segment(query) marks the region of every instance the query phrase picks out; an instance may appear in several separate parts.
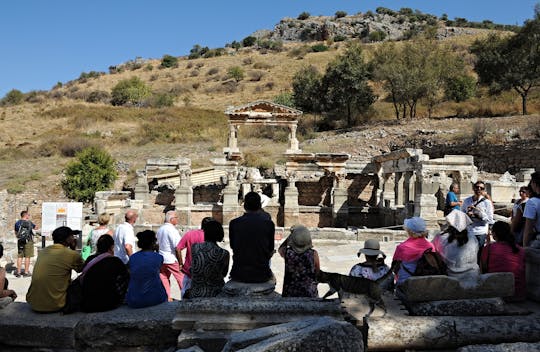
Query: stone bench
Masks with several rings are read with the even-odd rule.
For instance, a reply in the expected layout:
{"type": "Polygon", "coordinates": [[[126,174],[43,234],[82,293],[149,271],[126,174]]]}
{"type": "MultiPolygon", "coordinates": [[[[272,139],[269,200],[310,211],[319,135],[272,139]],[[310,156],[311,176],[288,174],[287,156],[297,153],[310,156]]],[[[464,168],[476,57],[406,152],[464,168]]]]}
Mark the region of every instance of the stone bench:
{"type": "Polygon", "coordinates": [[[175,347],[178,334],[172,327],[171,322],[175,314],[178,302],[165,303],[148,308],[134,309],[124,306],[111,311],[96,313],[77,313],[66,315],[59,313],[42,314],[33,312],[27,303],[15,302],[0,310],[0,350],[25,349],[38,349],[92,351],[99,350],[103,352],[142,347],[149,349],[163,348],[163,349],[175,347]]]}
{"type": "Polygon", "coordinates": [[[476,276],[465,280],[441,275],[410,277],[402,283],[403,300],[406,307],[411,315],[433,316],[431,315],[464,316],[506,315],[505,304],[502,298],[514,295],[514,278],[512,273],[490,273],[476,276]]]}

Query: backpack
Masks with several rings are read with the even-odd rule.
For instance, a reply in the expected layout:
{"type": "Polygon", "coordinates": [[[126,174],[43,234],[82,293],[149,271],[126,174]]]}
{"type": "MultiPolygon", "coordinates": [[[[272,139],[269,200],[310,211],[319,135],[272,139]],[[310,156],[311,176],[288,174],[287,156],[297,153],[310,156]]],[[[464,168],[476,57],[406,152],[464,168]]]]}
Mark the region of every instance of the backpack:
{"type": "Polygon", "coordinates": [[[418,261],[414,273],[411,273],[407,270],[405,270],[413,276],[442,275],[447,275],[447,266],[438,252],[433,252],[431,248],[427,248],[424,252],[418,261]]]}
{"type": "Polygon", "coordinates": [[[23,241],[25,242],[32,241],[33,233],[33,229],[32,222],[27,220],[21,220],[17,234],[17,239],[22,242],[23,241]]]}

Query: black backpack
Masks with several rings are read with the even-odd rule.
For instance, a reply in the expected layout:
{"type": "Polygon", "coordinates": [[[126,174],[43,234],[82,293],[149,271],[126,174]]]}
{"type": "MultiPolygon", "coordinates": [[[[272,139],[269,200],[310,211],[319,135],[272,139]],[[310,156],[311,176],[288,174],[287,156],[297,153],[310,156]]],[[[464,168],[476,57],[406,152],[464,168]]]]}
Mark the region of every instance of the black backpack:
{"type": "Polygon", "coordinates": [[[447,275],[447,266],[440,255],[439,253],[433,252],[431,248],[427,248],[424,252],[418,261],[414,273],[411,273],[408,269],[404,268],[407,272],[413,276],[441,275],[447,275]]]}
{"type": "Polygon", "coordinates": [[[27,242],[32,240],[33,232],[32,233],[33,227],[32,222],[27,220],[21,220],[17,234],[17,239],[21,241],[27,242]]]}

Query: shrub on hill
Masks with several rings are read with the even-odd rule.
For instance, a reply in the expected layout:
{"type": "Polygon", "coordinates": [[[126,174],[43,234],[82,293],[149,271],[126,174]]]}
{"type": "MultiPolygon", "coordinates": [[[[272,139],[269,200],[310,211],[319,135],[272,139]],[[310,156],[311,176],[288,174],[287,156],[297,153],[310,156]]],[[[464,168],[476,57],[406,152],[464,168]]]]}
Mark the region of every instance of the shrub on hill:
{"type": "Polygon", "coordinates": [[[347,12],[343,11],[336,11],[335,14],[335,18],[342,18],[346,16],[347,16],[347,12]]]}
{"type": "Polygon", "coordinates": [[[243,69],[239,66],[232,66],[227,70],[228,77],[233,79],[237,82],[241,81],[244,77],[245,73],[243,69]]]}
{"type": "Polygon", "coordinates": [[[150,88],[141,80],[137,77],[132,77],[134,78],[123,80],[121,81],[112,88],[111,95],[111,104],[115,106],[120,106],[128,104],[128,103],[137,106],[141,106],[142,102],[150,95],[150,88]]]}
{"type": "Polygon", "coordinates": [[[160,68],[173,68],[178,67],[178,58],[174,56],[168,55],[167,54],[162,57],[160,68]]]}
{"type": "Polygon", "coordinates": [[[247,36],[249,37],[245,37],[242,41],[242,45],[245,47],[249,47],[252,46],[257,42],[257,38],[256,38],[252,36],[247,36]]]}
{"type": "Polygon", "coordinates": [[[89,203],[93,200],[95,192],[105,190],[112,186],[117,177],[117,173],[115,169],[115,161],[107,151],[96,147],[89,147],[77,154],[77,160],[70,162],[65,169],[65,176],[62,182],[62,188],[68,197],[77,201],[89,203]]]}
{"type": "Polygon", "coordinates": [[[311,13],[303,11],[305,12],[300,13],[297,18],[299,20],[305,20],[309,18],[311,13]]]}
{"type": "Polygon", "coordinates": [[[22,103],[24,99],[24,95],[21,91],[16,89],[12,89],[7,93],[1,101],[1,105],[8,106],[13,105],[17,105],[22,103]]]}

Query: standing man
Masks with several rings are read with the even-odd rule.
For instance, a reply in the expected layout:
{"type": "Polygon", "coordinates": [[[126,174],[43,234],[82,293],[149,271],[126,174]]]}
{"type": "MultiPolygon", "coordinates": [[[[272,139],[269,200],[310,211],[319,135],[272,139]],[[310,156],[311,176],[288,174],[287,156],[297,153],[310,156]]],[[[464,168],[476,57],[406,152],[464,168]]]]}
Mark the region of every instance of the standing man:
{"type": "Polygon", "coordinates": [[[17,270],[14,276],[18,277],[22,276],[27,277],[31,276],[30,267],[30,258],[34,256],[34,250],[33,231],[37,226],[31,221],[29,212],[25,210],[20,213],[21,219],[16,222],[14,226],[14,229],[18,242],[17,270]],[[24,272],[21,269],[23,258],[25,267],[24,272]]]}
{"type": "Polygon", "coordinates": [[[204,225],[212,221],[216,221],[211,217],[204,217],[201,223],[201,229],[190,230],[183,235],[176,249],[178,254],[178,259],[181,264],[182,262],[181,250],[186,249],[185,261],[184,259],[183,264],[181,267],[181,271],[184,275],[182,285],[182,298],[183,298],[185,291],[191,287],[191,270],[192,253],[191,249],[193,244],[198,243],[204,243],[204,232],[202,229],[204,225]]]}
{"type": "Polygon", "coordinates": [[[229,225],[230,246],[233,251],[233,263],[230,275],[231,280],[248,283],[260,283],[275,279],[269,265],[270,260],[274,252],[274,243],[275,225],[269,218],[268,214],[261,212],[261,197],[255,192],[250,192],[245,195],[244,202],[245,215],[232,220],[229,225]]]}
{"type": "Polygon", "coordinates": [[[461,206],[462,206],[463,202],[459,200],[457,195],[459,192],[459,187],[458,183],[454,182],[450,185],[450,189],[448,193],[447,194],[445,204],[445,212],[444,210],[445,215],[448,215],[452,210],[457,209],[455,210],[460,210],[461,206]]]}
{"type": "Polygon", "coordinates": [[[120,258],[123,263],[127,265],[129,258],[133,253],[135,246],[135,238],[133,226],[139,216],[135,210],[130,209],[125,212],[125,222],[119,225],[116,229],[113,236],[114,240],[114,255],[120,258]]]}
{"type": "Polygon", "coordinates": [[[180,289],[182,290],[183,275],[181,270],[183,266],[182,263],[181,251],[177,247],[180,241],[181,237],[176,227],[178,220],[175,210],[170,210],[165,215],[165,223],[161,226],[157,232],[157,238],[159,246],[159,252],[163,257],[163,263],[160,269],[160,278],[167,293],[169,301],[172,301],[170,282],[170,276],[173,275],[177,282],[180,289]]]}
{"type": "Polygon", "coordinates": [[[34,267],[34,274],[26,298],[31,307],[35,311],[44,313],[59,311],[65,306],[68,286],[70,282],[71,274],[72,269],[78,272],[82,271],[83,261],[79,253],[75,251],[76,245],[76,241],[74,237],[75,232],[68,227],[62,226],[53,231],[52,236],[54,244],[47,247],[40,252],[34,267]]]}
{"type": "Polygon", "coordinates": [[[467,226],[468,233],[476,236],[479,244],[478,258],[480,258],[481,252],[483,247],[489,230],[489,226],[494,223],[493,216],[493,207],[492,203],[488,198],[484,196],[485,184],[483,181],[477,181],[473,186],[474,194],[464,200],[461,209],[464,212],[471,218],[472,222],[471,224],[467,226]]]}

